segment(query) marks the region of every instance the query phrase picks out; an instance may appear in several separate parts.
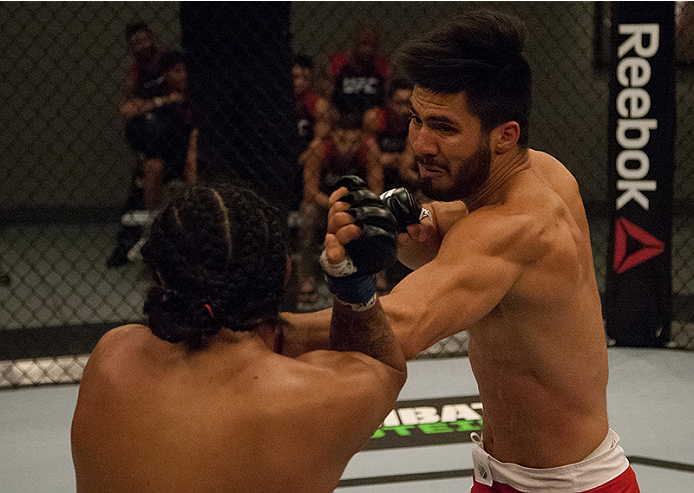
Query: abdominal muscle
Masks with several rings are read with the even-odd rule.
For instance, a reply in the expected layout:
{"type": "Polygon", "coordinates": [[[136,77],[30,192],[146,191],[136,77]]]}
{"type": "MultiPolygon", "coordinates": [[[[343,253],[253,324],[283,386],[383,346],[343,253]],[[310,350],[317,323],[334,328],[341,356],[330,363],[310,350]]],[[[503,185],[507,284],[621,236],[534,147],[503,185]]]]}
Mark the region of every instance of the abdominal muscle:
{"type": "Polygon", "coordinates": [[[534,468],[556,467],[579,462],[590,454],[604,439],[608,431],[606,408],[606,392],[607,374],[606,353],[599,348],[561,348],[561,343],[544,341],[534,345],[527,345],[511,336],[502,344],[491,343],[489,338],[473,329],[470,333],[468,353],[470,362],[477,381],[483,406],[483,440],[485,450],[497,460],[534,468]]]}

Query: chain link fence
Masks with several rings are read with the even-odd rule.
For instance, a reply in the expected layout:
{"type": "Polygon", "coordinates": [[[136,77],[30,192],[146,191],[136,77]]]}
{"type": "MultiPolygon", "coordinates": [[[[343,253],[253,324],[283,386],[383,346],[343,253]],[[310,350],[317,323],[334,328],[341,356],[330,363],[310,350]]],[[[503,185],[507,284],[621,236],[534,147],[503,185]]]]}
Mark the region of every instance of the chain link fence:
{"type": "MultiPolygon", "coordinates": [[[[599,288],[604,292],[608,250],[607,153],[608,72],[600,50],[606,21],[605,4],[590,2],[360,2],[224,3],[200,12],[191,4],[162,2],[0,2],[0,30],[2,107],[0,205],[0,387],[79,381],[87,356],[103,333],[120,324],[142,321],[142,299],[148,283],[136,247],[149,218],[145,211],[156,207],[195,173],[200,180],[230,176],[244,180],[284,207],[293,233],[293,258],[298,272],[290,287],[286,309],[305,312],[328,306],[331,298],[319,280],[308,290],[320,227],[320,215],[300,204],[307,188],[315,198],[317,156],[325,159],[325,142],[311,150],[312,135],[335,140],[331,153],[340,151],[335,128],[358,134],[359,170],[373,169],[362,136],[375,136],[381,152],[382,178],[365,177],[378,189],[407,180],[395,163],[407,161],[395,134],[385,135],[383,121],[397,121],[398,73],[388,58],[402,42],[465,10],[489,6],[521,16],[531,31],[525,53],[535,73],[530,146],[558,157],[578,179],[589,217],[599,288]],[[161,77],[136,95],[154,106],[139,108],[141,120],[177,103],[175,94],[182,91],[191,105],[175,158],[133,145],[126,134],[128,82],[133,80],[134,44],[126,35],[127,25],[146,23],[162,53],[183,48],[189,83],[185,91],[166,85],[173,82],[161,77]],[[345,54],[377,31],[380,57],[376,70],[351,86],[344,81],[345,54]],[[355,118],[338,117],[325,102],[350,105],[336,87],[369,94],[387,111],[367,112],[365,101],[356,102],[355,118]],[[291,82],[306,82],[314,94],[294,111],[291,82]]],[[[694,349],[694,227],[691,210],[694,199],[694,122],[694,84],[685,54],[678,65],[678,134],[676,146],[672,347],[694,349]]],[[[422,357],[465,355],[467,340],[462,333],[432,346],[422,357]]],[[[384,290],[405,273],[401,270],[383,278],[384,290]]],[[[681,29],[689,23],[686,7],[679,10],[681,29]]],[[[177,67],[175,56],[165,70],[177,67]]]]}

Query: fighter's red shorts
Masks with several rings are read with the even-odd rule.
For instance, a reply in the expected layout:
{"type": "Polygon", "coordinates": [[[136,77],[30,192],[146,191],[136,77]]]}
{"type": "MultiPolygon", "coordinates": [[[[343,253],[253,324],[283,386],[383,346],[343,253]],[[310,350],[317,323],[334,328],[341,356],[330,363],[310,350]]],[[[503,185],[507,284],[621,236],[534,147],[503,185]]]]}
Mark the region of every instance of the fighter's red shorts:
{"type": "Polygon", "coordinates": [[[474,483],[470,493],[636,493],[640,492],[635,475],[628,462],[623,450],[617,443],[619,438],[615,432],[610,430],[605,440],[597,450],[583,461],[565,466],[543,469],[538,469],[523,467],[516,464],[499,462],[484,451],[480,442],[473,450],[474,483]]]}

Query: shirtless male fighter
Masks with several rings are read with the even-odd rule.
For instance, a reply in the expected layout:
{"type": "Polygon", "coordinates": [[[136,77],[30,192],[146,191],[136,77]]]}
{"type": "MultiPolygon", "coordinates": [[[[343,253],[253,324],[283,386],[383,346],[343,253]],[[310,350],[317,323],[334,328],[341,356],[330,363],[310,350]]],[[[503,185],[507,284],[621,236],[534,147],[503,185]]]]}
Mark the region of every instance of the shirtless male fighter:
{"type": "Polygon", "coordinates": [[[194,187],[187,190],[155,219],[142,254],[155,279],[144,306],[150,326],[130,325],[111,330],[100,340],[85,368],[72,425],[72,450],[78,492],[172,492],[317,493],[334,491],[350,458],[364,446],[393,407],[407,374],[404,356],[389,327],[377,297],[375,278],[379,262],[360,263],[358,251],[380,249],[384,261],[396,254],[395,220],[373,192],[353,200],[349,211],[360,218],[361,229],[347,223],[344,229],[330,217],[322,263],[331,276],[331,289],[335,293],[329,351],[309,352],[295,359],[281,355],[283,326],[278,313],[290,264],[287,256],[286,225],[278,211],[245,187],[194,187]],[[345,243],[354,260],[347,262],[345,243]]]}
{"type": "MultiPolygon", "coordinates": [[[[522,55],[526,28],[518,19],[502,14],[485,11],[471,12],[426,37],[406,44],[399,52],[399,62],[414,82],[409,139],[415,153],[423,194],[436,201],[425,205],[431,215],[399,235],[399,259],[415,270],[381,300],[392,329],[410,359],[439,340],[467,329],[469,336],[469,360],[477,381],[484,412],[482,439],[473,451],[474,481],[472,492],[639,492],[635,476],[608,423],[606,407],[607,352],[586,216],[576,181],[569,171],[552,156],[528,148],[528,125],[531,95],[531,70],[522,55]]],[[[287,315],[293,326],[291,352],[320,342],[327,312],[287,315]]],[[[386,199],[395,210],[412,206],[402,189],[386,199]]]]}

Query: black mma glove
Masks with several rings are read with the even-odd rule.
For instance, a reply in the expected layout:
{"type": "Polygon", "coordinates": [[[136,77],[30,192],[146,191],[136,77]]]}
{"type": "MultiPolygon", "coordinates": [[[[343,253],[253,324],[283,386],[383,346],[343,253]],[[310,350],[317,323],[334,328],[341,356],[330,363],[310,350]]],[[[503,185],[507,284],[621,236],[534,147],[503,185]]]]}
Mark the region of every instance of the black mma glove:
{"type": "Polygon", "coordinates": [[[349,192],[338,200],[351,204],[347,212],[354,217],[354,223],[361,228],[361,235],[345,245],[347,253],[358,270],[360,274],[374,274],[391,266],[397,261],[397,224],[395,219],[378,195],[369,190],[364,181],[356,176],[351,175],[340,178],[335,189],[345,186],[349,192]]]}
{"type": "Polygon", "coordinates": [[[351,205],[347,210],[354,218],[354,223],[362,229],[360,236],[344,245],[347,255],[344,261],[339,264],[330,264],[325,256],[325,251],[321,257],[321,264],[325,271],[329,290],[343,303],[358,311],[370,308],[376,301],[376,273],[393,265],[396,260],[396,221],[381,199],[367,188],[363,180],[355,176],[345,176],[337,183],[336,189],[344,185],[350,192],[339,199],[351,205]]]}
{"type": "Polygon", "coordinates": [[[397,224],[397,233],[403,233],[407,231],[407,226],[419,223],[422,217],[430,215],[429,211],[423,208],[420,202],[405,188],[397,188],[386,191],[380,197],[393,215],[397,224]]]}

